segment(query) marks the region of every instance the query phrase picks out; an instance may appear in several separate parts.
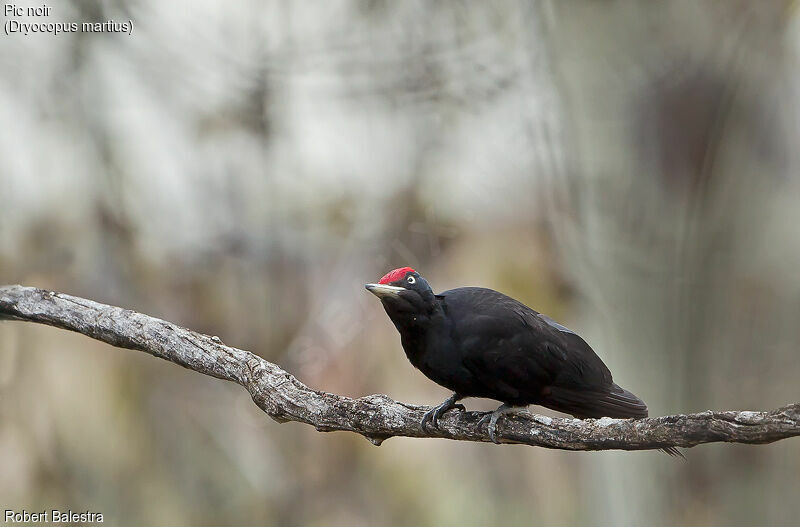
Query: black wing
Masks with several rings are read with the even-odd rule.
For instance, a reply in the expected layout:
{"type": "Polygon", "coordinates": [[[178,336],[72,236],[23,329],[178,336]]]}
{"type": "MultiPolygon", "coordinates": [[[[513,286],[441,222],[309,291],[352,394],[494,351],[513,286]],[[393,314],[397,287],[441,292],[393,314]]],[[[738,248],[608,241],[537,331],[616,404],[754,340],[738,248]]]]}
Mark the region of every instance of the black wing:
{"type": "Polygon", "coordinates": [[[440,294],[445,311],[453,325],[453,331],[458,341],[464,366],[474,375],[484,395],[508,402],[531,403],[541,401],[549,388],[556,386],[565,388],[602,390],[613,385],[611,373],[584,340],[572,331],[510,297],[489,289],[477,288],[459,288],[440,294]]]}

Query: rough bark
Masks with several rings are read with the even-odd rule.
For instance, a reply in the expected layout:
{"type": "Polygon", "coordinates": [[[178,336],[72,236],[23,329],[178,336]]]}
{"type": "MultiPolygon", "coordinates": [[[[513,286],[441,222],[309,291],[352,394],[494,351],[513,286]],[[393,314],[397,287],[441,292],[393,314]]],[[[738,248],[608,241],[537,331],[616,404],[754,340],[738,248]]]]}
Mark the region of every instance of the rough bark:
{"type": "MultiPolygon", "coordinates": [[[[247,389],[256,404],[277,422],[295,421],[312,425],[319,431],[351,431],[361,434],[375,444],[393,436],[444,438],[471,441],[489,441],[486,421],[478,423],[485,413],[450,411],[440,419],[438,429],[421,429],[420,422],[428,407],[397,402],[385,395],[371,395],[355,399],[311,389],[281,368],[250,352],[226,346],[216,337],[193,332],[169,322],[128,310],[61,293],[20,286],[0,286],[0,318],[41,323],[77,332],[118,347],[143,351],[200,373],[235,382],[247,389]]],[[[762,444],[800,435],[800,404],[796,403],[770,411],[711,411],[634,420],[554,418],[524,413],[500,419],[497,438],[504,443],[514,443],[569,450],[637,450],[685,447],[714,442],[762,444]]]]}

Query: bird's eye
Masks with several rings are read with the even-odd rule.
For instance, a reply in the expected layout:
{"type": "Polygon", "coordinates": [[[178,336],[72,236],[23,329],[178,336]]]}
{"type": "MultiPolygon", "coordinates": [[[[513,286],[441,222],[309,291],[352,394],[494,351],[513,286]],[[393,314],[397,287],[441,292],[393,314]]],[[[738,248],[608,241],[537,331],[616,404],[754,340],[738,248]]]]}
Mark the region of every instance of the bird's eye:
{"type": "Polygon", "coordinates": [[[408,276],[407,278],[407,282],[410,284],[414,284],[416,281],[414,277],[412,276],[408,276]]]}

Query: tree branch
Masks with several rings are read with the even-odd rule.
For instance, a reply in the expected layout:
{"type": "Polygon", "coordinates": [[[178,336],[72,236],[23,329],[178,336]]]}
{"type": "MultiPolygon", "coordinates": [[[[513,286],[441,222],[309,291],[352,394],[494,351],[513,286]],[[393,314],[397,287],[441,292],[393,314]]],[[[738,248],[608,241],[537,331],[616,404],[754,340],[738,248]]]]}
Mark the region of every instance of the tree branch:
{"type": "MultiPolygon", "coordinates": [[[[0,286],[0,318],[42,323],[77,332],[118,347],[143,351],[200,373],[235,382],[247,389],[256,404],[278,422],[295,421],[312,425],[319,431],[351,431],[363,435],[376,445],[391,436],[432,437],[471,441],[489,441],[486,423],[479,424],[482,412],[449,412],[440,419],[438,429],[420,429],[423,413],[431,408],[397,402],[385,395],[371,395],[355,399],[313,390],[279,367],[249,352],[224,345],[218,338],[197,333],[157,318],[73,296],[22,286],[0,286]]],[[[693,414],[623,420],[607,418],[582,420],[521,414],[501,419],[498,425],[498,439],[505,443],[518,443],[565,450],[637,450],[692,446],[714,442],[762,444],[800,435],[800,404],[796,403],[771,411],[709,411],[693,414]]]]}

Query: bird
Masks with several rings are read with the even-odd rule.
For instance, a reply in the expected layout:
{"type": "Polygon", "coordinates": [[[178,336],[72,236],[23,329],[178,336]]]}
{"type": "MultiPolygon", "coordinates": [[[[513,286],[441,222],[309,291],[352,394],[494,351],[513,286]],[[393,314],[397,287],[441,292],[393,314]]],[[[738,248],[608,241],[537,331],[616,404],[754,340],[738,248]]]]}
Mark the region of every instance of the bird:
{"type": "MultiPolygon", "coordinates": [[[[410,363],[431,380],[453,392],[444,402],[424,414],[421,427],[437,427],[440,416],[453,409],[466,410],[458,401],[470,397],[494,399],[502,403],[496,410],[487,415],[489,439],[497,444],[497,422],[503,416],[533,404],[572,415],[577,418],[643,418],[648,416],[648,407],[640,398],[615,383],[609,369],[588,344],[576,333],[551,318],[500,292],[483,287],[462,287],[435,294],[426,279],[411,267],[402,267],[389,271],[376,283],[365,284],[366,289],[379,298],[387,314],[400,334],[402,346],[410,363]]],[[[674,446],[662,449],[670,455],[684,457],[674,446]]]]}

